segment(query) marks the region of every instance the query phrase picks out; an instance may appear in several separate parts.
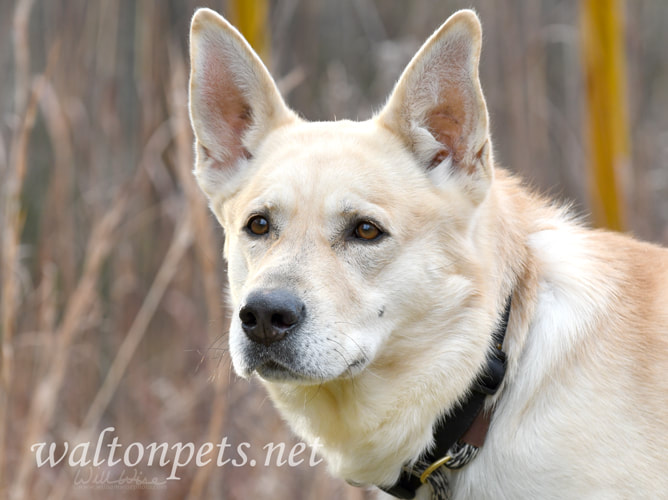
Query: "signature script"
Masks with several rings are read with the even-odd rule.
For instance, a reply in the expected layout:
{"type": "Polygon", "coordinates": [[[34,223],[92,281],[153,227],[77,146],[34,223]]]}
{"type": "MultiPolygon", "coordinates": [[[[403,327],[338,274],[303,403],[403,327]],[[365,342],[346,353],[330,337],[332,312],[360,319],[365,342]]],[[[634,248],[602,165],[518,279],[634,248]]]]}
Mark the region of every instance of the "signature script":
{"type": "Polygon", "coordinates": [[[85,487],[104,488],[145,489],[158,489],[165,486],[167,481],[158,477],[148,477],[142,472],[135,469],[131,472],[124,470],[116,472],[107,469],[102,470],[91,467],[77,469],[74,478],[74,486],[81,488],[85,487]]]}

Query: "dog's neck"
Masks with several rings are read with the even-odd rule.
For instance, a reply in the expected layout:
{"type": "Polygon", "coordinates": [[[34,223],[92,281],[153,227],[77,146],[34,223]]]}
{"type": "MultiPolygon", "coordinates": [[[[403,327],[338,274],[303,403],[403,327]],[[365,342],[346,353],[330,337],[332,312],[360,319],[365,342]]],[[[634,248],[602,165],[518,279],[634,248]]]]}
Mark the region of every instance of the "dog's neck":
{"type": "MultiPolygon", "coordinates": [[[[495,278],[491,286],[457,307],[483,308],[489,311],[487,319],[476,323],[464,315],[438,318],[442,326],[438,328],[430,327],[434,332],[430,345],[434,350],[452,350],[450,359],[447,352],[421,359],[425,364],[419,373],[432,374],[428,380],[416,379],[413,339],[426,333],[412,320],[398,325],[390,354],[383,353],[363,372],[352,378],[342,378],[315,386],[266,383],[274,402],[296,432],[312,444],[316,444],[335,475],[360,483],[390,485],[399,477],[403,464],[413,460],[433,443],[432,429],[442,414],[455,405],[467,391],[483,363],[490,336],[505,305],[506,299],[513,289],[513,316],[506,343],[509,362],[506,383],[510,383],[516,370],[516,360],[513,355],[522,349],[535,298],[529,295],[535,286],[524,287],[523,283],[536,280],[536,270],[528,251],[510,254],[511,249],[526,248],[524,243],[503,246],[503,237],[525,242],[530,233],[541,229],[530,226],[535,214],[525,213],[531,195],[524,191],[527,201],[518,196],[516,181],[497,169],[497,176],[484,219],[488,227],[480,227],[477,239],[488,245],[482,251],[489,254],[494,267],[480,271],[495,278]],[[449,336],[459,336],[465,341],[477,339],[480,345],[480,358],[471,360],[464,371],[443,365],[442,360],[461,358],[458,343],[446,344],[441,341],[449,336]],[[392,399],[383,400],[379,395],[388,394],[387,385],[389,379],[398,383],[391,392],[392,399]],[[513,196],[506,194],[507,189],[515,190],[513,196]]],[[[541,220],[548,225],[555,219],[554,210],[545,205],[541,220]]],[[[497,395],[486,400],[486,406],[494,405],[497,395]]]]}
{"type": "Polygon", "coordinates": [[[417,490],[424,484],[430,484],[434,498],[449,498],[449,488],[447,479],[444,475],[444,468],[455,470],[467,465],[476,455],[479,449],[484,443],[491,417],[491,410],[485,410],[485,401],[496,393],[503,381],[506,369],[506,354],[502,349],[509,321],[512,299],[512,294],[507,299],[506,306],[497,326],[490,337],[492,345],[487,357],[486,364],[471,386],[467,394],[456,407],[443,416],[434,427],[434,444],[417,458],[404,466],[402,473],[395,484],[383,490],[396,497],[409,499],[414,497],[417,490]]]}

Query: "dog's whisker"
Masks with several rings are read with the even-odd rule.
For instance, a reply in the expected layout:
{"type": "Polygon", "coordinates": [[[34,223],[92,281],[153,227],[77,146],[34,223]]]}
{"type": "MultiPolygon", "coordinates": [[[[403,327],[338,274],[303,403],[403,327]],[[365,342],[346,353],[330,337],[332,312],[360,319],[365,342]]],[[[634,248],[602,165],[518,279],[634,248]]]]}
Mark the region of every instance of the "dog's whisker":
{"type": "Polygon", "coordinates": [[[380,375],[373,369],[369,367],[368,366],[365,370],[366,373],[368,373],[378,379],[385,381],[389,381],[390,380],[385,377],[383,377],[380,375]]]}
{"type": "Polygon", "coordinates": [[[304,400],[304,409],[316,398],[318,394],[319,394],[324,382],[320,382],[322,383],[318,384],[317,388],[309,398],[304,400]]]}
{"type": "MultiPolygon", "coordinates": [[[[351,384],[351,388],[354,395],[355,391],[355,379],[352,372],[351,364],[342,352],[338,349],[334,347],[333,351],[340,356],[343,360],[346,367],[345,370],[347,374],[349,380],[351,384]]],[[[342,350],[343,348],[341,343],[335,340],[328,337],[327,340],[338,345],[342,350]]]]}
{"type": "Polygon", "coordinates": [[[360,353],[361,353],[363,362],[366,363],[368,362],[368,357],[365,351],[353,337],[344,332],[339,332],[340,334],[344,336],[352,342],[356,346],[360,353]]]}
{"type": "Polygon", "coordinates": [[[198,372],[207,359],[215,358],[210,353],[215,352],[217,356],[215,357],[220,365],[221,360],[225,358],[227,353],[229,352],[229,348],[224,344],[222,348],[215,345],[225,340],[227,332],[214,339],[203,351],[199,349],[189,349],[185,352],[195,352],[201,357],[194,369],[195,374],[198,372]]]}

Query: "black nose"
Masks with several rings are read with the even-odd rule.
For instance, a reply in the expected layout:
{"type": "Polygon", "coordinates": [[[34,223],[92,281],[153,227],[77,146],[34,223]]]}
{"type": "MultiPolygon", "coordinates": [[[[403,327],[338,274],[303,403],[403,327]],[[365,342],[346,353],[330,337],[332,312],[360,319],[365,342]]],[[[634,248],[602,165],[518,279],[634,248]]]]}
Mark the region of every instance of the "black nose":
{"type": "Polygon", "coordinates": [[[278,289],[255,292],[251,293],[239,313],[243,329],[247,336],[253,341],[267,346],[282,339],[290,331],[296,328],[304,316],[305,312],[305,306],[302,301],[289,291],[278,289]]]}

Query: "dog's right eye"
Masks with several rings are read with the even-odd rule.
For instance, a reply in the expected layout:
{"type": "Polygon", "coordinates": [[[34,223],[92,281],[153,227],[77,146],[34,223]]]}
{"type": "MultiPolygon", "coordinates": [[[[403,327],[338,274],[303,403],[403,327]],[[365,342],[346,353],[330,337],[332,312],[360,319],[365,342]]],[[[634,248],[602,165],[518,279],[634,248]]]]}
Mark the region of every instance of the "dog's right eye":
{"type": "Polygon", "coordinates": [[[376,225],[368,221],[361,221],[356,227],[354,232],[354,236],[358,239],[362,240],[369,241],[377,240],[383,233],[376,225]]]}
{"type": "Polygon", "coordinates": [[[260,236],[268,233],[269,229],[269,221],[264,217],[260,215],[252,216],[245,227],[251,234],[260,236]]]}

